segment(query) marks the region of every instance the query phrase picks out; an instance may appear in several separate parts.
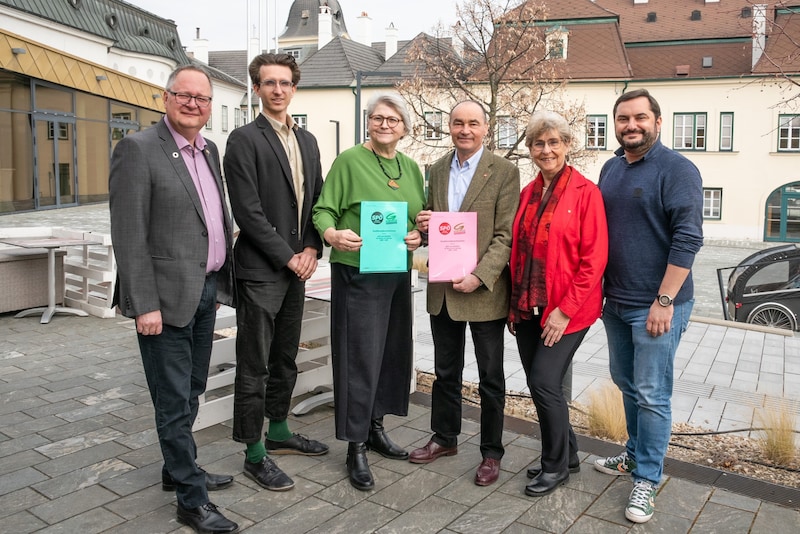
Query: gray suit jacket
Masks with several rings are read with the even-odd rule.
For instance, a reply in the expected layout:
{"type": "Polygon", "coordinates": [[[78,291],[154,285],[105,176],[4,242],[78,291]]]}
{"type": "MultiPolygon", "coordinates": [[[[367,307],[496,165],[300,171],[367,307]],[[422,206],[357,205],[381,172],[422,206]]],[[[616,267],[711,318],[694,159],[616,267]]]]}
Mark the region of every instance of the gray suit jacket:
{"type": "MultiPolygon", "coordinates": [[[[520,180],[518,168],[508,160],[498,156],[485,149],[460,208],[461,212],[477,212],[478,228],[478,263],[473,272],[485,285],[468,294],[455,291],[450,283],[429,283],[427,289],[427,309],[430,314],[438,315],[445,304],[450,317],[457,321],[489,321],[507,317],[510,297],[510,277],[508,264],[511,250],[512,226],[519,202],[520,180]]],[[[437,211],[449,211],[448,202],[449,173],[454,151],[431,165],[429,193],[426,209],[437,211]]]]}
{"type": "Polygon", "coordinates": [[[311,211],[319,196],[323,183],[318,145],[313,135],[300,127],[294,130],[302,158],[304,177],[304,202],[298,206],[289,160],[278,136],[267,118],[260,114],[254,121],[231,132],[228,140],[224,162],[225,177],[229,188],[232,211],[240,230],[234,250],[236,276],[242,279],[257,281],[274,281],[280,276],[295,276],[286,266],[292,256],[307,247],[315,248],[321,258],[322,241],[311,220],[311,211]]]}
{"type": "MultiPolygon", "coordinates": [[[[112,156],[109,183],[109,203],[111,215],[111,231],[118,272],[113,305],[119,305],[121,313],[129,318],[160,309],[164,324],[180,327],[188,325],[197,310],[205,280],[208,249],[207,232],[200,198],[171,134],[163,120],[148,129],[124,138],[117,145],[112,156]]],[[[228,254],[225,264],[217,276],[217,298],[220,303],[233,305],[232,232],[221,178],[219,156],[216,146],[208,140],[205,156],[215,176],[223,206],[228,254]]]]}

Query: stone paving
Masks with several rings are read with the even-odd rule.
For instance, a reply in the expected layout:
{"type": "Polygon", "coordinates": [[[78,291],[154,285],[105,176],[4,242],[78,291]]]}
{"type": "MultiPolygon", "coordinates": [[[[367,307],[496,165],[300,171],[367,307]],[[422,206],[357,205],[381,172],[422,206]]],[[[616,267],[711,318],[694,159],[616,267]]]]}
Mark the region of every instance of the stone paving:
{"type": "MultiPolygon", "coordinates": [[[[323,407],[291,420],[292,429],[328,443],[332,452],[320,458],[280,456],[276,460],[298,483],[292,491],[277,494],[263,490],[242,475],[243,449],[231,440],[229,424],[219,424],[198,432],[199,463],[210,471],[237,475],[233,487],[212,494],[212,499],[247,532],[476,532],[681,532],[768,533],[800,532],[800,492],[763,484],[753,491],[751,481],[710,469],[669,461],[656,504],[657,513],[649,523],[635,526],[624,518],[623,509],[631,484],[627,477],[610,477],[597,472],[589,465],[596,456],[617,453],[617,446],[580,436],[582,470],[557,492],[537,500],[523,494],[526,467],[537,459],[540,446],[536,425],[508,418],[504,438],[507,447],[499,483],[484,489],[473,484],[474,471],[480,461],[475,408],[466,407],[459,454],[424,466],[369,455],[376,481],[375,491],[359,492],[348,484],[344,463],[346,444],[334,440],[332,409],[323,407]]],[[[191,532],[175,521],[174,494],[160,490],[161,458],[132,323],[129,319],[57,316],[45,326],[34,317],[15,319],[12,314],[0,314],[0,532],[124,533],[191,532]]],[[[750,426],[754,408],[776,401],[798,403],[800,364],[796,338],[694,320],[684,339],[676,365],[676,415],[705,423],[710,427],[750,426]]],[[[0,226],[46,225],[107,232],[107,206],[102,205],[0,217],[0,226]]],[[[576,359],[573,389],[578,396],[607,373],[603,328],[594,326],[576,359]]],[[[408,418],[386,418],[394,440],[408,448],[424,444],[429,436],[429,398],[415,393],[408,418]]],[[[423,296],[417,306],[417,366],[423,365],[430,343],[423,296]]],[[[519,367],[512,338],[507,344],[509,384],[519,367]]]]}

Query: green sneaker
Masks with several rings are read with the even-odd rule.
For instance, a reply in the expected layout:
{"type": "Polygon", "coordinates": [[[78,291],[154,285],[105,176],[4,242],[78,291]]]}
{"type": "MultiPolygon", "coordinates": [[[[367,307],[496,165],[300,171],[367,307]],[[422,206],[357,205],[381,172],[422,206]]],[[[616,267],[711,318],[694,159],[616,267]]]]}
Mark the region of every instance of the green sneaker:
{"type": "Polygon", "coordinates": [[[628,457],[627,452],[623,451],[620,455],[604,458],[599,458],[595,460],[594,465],[595,469],[604,473],[611,475],[628,475],[636,468],[636,462],[628,457]]]}
{"type": "Polygon", "coordinates": [[[654,514],[654,510],[656,491],[656,486],[645,480],[640,480],[635,483],[625,510],[625,515],[627,519],[635,523],[644,523],[650,520],[654,514]]]}

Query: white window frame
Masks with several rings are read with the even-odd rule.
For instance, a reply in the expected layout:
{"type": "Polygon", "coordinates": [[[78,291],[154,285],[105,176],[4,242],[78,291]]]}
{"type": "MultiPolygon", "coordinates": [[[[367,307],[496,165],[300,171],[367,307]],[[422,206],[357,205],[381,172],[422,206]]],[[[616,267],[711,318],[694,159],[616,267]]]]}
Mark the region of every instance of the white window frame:
{"type": "Polygon", "coordinates": [[[733,151],[733,136],[734,114],[733,112],[720,112],[720,130],[719,151],[733,151]]]}
{"type": "Polygon", "coordinates": [[[497,147],[500,148],[506,149],[514,147],[518,139],[517,121],[516,117],[508,116],[497,116],[497,147]]]}
{"type": "Polygon", "coordinates": [[[779,116],[778,141],[778,152],[795,152],[800,151],[800,115],[794,114],[783,114],[779,116]]]}
{"type": "Polygon", "coordinates": [[[423,112],[424,120],[424,140],[441,140],[443,137],[442,131],[443,117],[443,113],[439,111],[423,112]]]}
{"type": "Polygon", "coordinates": [[[673,116],[673,149],[681,151],[705,151],[707,143],[707,117],[706,113],[675,113],[673,116]]]}
{"type": "Polygon", "coordinates": [[[719,220],[723,217],[721,215],[722,203],[722,188],[703,188],[703,219],[714,220],[719,220]]]}
{"type": "Polygon", "coordinates": [[[298,126],[298,127],[302,129],[307,130],[308,123],[308,119],[307,115],[303,114],[293,114],[292,117],[295,122],[298,126]]]}
{"type": "Polygon", "coordinates": [[[607,115],[587,115],[587,121],[586,144],[586,149],[591,150],[605,150],[607,147],[608,125],[608,119],[607,115]]]}
{"type": "Polygon", "coordinates": [[[228,123],[229,123],[228,112],[228,106],[222,104],[221,109],[221,118],[220,116],[221,124],[221,131],[224,133],[228,132],[229,128],[228,123]]]}

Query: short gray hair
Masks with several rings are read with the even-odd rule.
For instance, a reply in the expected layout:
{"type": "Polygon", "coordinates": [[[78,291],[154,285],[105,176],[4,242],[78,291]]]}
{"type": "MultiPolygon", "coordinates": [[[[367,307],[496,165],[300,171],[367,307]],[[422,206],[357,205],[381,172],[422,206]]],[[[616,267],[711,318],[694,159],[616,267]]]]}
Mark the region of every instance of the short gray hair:
{"type": "Polygon", "coordinates": [[[552,111],[537,111],[531,117],[526,130],[525,146],[529,148],[539,136],[551,130],[557,131],[561,139],[566,145],[571,145],[573,138],[572,131],[566,119],[559,113],[552,111]]]}
{"type": "Polygon", "coordinates": [[[404,126],[404,135],[408,135],[411,131],[411,119],[404,100],[398,93],[388,92],[381,92],[371,96],[367,104],[366,109],[367,117],[371,116],[378,105],[383,104],[393,108],[399,114],[404,126]]]}
{"type": "Polygon", "coordinates": [[[199,65],[193,64],[178,67],[170,73],[165,86],[165,91],[171,91],[178,75],[179,74],[184,71],[194,71],[199,72],[207,78],[212,94],[208,96],[213,96],[213,85],[210,73],[207,69],[199,65]]]}

